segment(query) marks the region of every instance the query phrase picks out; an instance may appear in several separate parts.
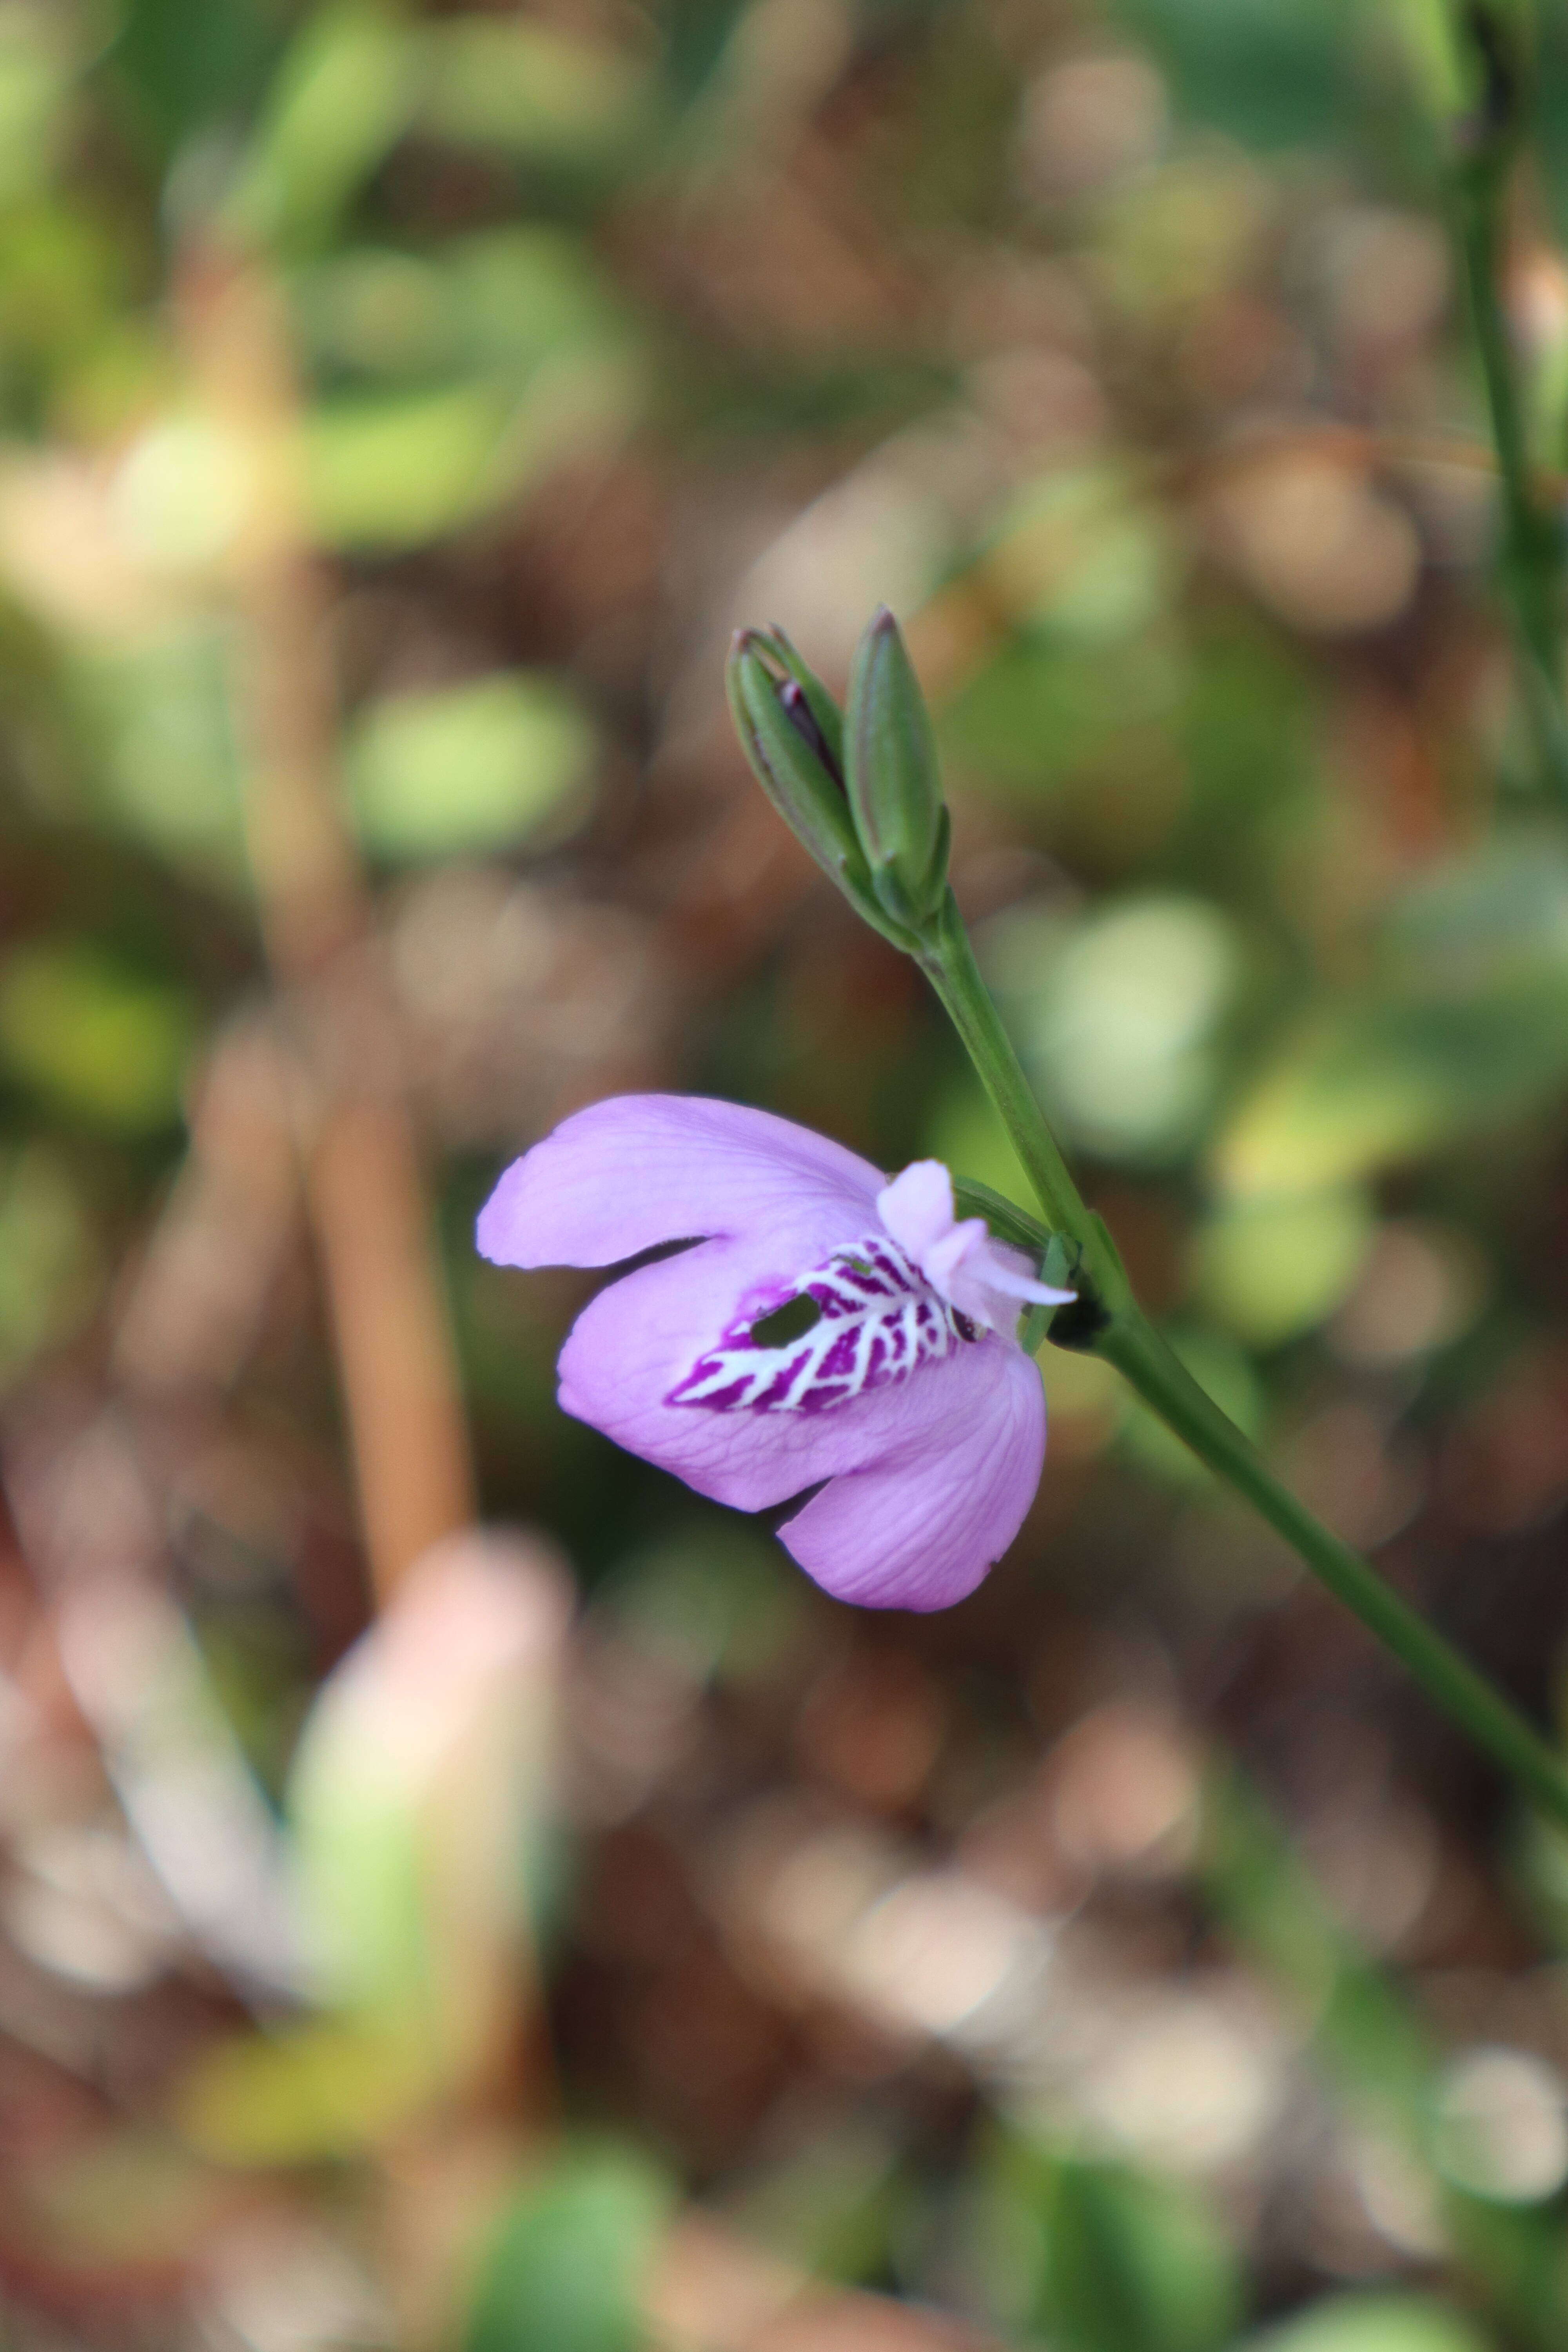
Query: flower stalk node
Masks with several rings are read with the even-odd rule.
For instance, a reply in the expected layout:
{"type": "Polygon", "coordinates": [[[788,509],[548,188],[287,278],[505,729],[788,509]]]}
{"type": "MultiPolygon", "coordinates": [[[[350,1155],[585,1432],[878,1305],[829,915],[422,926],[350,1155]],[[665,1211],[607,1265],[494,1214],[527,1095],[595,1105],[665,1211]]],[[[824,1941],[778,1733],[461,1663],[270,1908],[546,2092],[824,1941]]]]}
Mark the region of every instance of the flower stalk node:
{"type": "Polygon", "coordinates": [[[1058,1308],[1050,1317],[1043,1336],[1053,1345],[1071,1353],[1097,1353],[1100,1340],[1111,1320],[1110,1314],[1095,1292],[1081,1281],[1079,1295],[1073,1304],[1058,1308]]]}

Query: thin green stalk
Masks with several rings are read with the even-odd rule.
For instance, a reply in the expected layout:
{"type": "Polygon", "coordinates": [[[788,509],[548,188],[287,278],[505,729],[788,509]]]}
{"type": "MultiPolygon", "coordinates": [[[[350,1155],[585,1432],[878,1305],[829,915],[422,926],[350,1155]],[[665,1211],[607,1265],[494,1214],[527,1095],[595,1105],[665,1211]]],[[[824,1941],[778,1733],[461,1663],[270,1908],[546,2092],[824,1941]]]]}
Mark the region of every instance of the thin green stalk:
{"type": "Polygon", "coordinates": [[[1498,285],[1504,204],[1511,152],[1510,104],[1498,126],[1482,131],[1479,142],[1455,169],[1452,189],[1456,226],[1499,464],[1503,511],[1500,576],[1510,615],[1523,696],[1545,781],[1561,803],[1568,808],[1568,712],[1563,679],[1563,538],[1557,521],[1543,507],[1536,492],[1509,329],[1498,285]]]}
{"type": "Polygon", "coordinates": [[[1076,1253],[1080,1296],[1078,1307],[1058,1312],[1073,1319],[1074,1343],[1091,1348],[1117,1368],[1156,1414],[1215,1475],[1248,1501],[1297,1552],[1314,1575],[1406,1666],[1434,1702],[1560,1822],[1568,1826],[1568,1771],[1551,1746],[1499,1691],[1396,1593],[1371,1564],[1328,1529],[1271,1472],[1247,1437],[1198,1385],[1138,1306],[1106,1227],[1084,1202],[1044,1118],[981,974],[951,893],[920,958],[1006,1127],[1053,1229],[1068,1237],[1076,1253]]]}
{"type": "Polygon", "coordinates": [[[966,930],[950,889],[930,939],[915,952],[1003,1118],[1051,1227],[1072,1240],[1099,1297],[1109,1301],[1126,1289],[1125,1276],[1104,1224],[1089,1211],[1044,1118],[977,965],[966,930]]]}
{"type": "Polygon", "coordinates": [[[1246,1498],[1300,1555],[1321,1583],[1354,1613],[1413,1674],[1432,1699],[1550,1811],[1568,1825],[1568,1774],[1561,1759],[1510,1703],[1390,1586],[1371,1564],[1332,1533],[1272,1474],[1243,1433],[1215,1405],[1146,1318],[1139,1313],[1112,1319],[1098,1341],[1098,1350],[1121,1370],[1141,1396],[1211,1470],[1246,1498]]]}

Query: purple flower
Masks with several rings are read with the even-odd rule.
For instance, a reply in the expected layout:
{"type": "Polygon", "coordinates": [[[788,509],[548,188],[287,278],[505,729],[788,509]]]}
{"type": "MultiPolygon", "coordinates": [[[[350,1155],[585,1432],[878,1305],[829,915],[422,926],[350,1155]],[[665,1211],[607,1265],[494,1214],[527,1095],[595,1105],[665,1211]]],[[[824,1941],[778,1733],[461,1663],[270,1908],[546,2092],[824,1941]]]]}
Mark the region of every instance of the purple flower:
{"type": "Polygon", "coordinates": [[[608,1265],[677,1240],[698,1244],[613,1281],[579,1317],[559,1360],[562,1407],[721,1503],[755,1510],[821,1486],[780,1531],[794,1557],[830,1593],[867,1605],[935,1610],[968,1594],[1014,1538],[1038,1483],[1046,1435],[1040,1372],[1013,1337],[1023,1302],[1058,1303],[1073,1295],[1038,1283],[1025,1255],[993,1241],[982,1219],[956,1222],[952,1179],[939,1161],[918,1161],[891,1182],[860,1157],[783,1118],[710,1099],[650,1095],[616,1097],[575,1114],[506,1171],[478,1221],[479,1249],[500,1265],[608,1265]]]}

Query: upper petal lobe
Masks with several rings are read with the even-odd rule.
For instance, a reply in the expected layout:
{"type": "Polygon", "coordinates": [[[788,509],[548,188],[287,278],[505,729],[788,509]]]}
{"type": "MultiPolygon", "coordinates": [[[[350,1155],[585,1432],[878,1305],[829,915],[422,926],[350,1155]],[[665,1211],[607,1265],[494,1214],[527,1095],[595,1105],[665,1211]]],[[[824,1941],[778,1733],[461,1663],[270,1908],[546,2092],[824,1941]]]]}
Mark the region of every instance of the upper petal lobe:
{"type": "Polygon", "coordinates": [[[477,1240],[481,1253],[500,1264],[521,1266],[610,1265],[667,1241],[717,1234],[736,1235],[773,1226],[844,1239],[875,1223],[874,1199],[885,1181],[879,1171],[844,1148],[770,1113],[696,1097],[643,1095],[614,1097],[574,1114],[505,1171],[479,1217],[477,1240]]]}

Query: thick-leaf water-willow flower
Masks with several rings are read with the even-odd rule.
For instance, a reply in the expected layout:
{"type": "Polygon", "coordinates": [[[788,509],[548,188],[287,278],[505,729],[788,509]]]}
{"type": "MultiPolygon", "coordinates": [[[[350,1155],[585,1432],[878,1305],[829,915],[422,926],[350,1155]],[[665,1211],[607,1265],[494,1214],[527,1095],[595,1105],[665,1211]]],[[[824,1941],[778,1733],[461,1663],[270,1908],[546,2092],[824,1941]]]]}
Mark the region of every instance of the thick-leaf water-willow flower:
{"type": "Polygon", "coordinates": [[[983,1219],[956,1220],[951,1175],[934,1160],[915,1163],[892,1181],[853,1152],[780,1117],[706,1098],[650,1095],[609,1099],[572,1117],[507,1170],[478,1221],[480,1252],[500,1265],[608,1266],[673,1242],[690,1245],[614,1280],[579,1317],[559,1360],[562,1407],[721,1503],[753,1511],[820,1488],[779,1530],[795,1559],[830,1593],[866,1605],[936,1610],[968,1594],[1014,1538],[1039,1482],[1047,1427],[1040,1372],[1014,1336],[1025,1303],[1059,1305],[1073,1295],[1040,1283],[1025,1254],[992,1239],[983,1219]]]}

